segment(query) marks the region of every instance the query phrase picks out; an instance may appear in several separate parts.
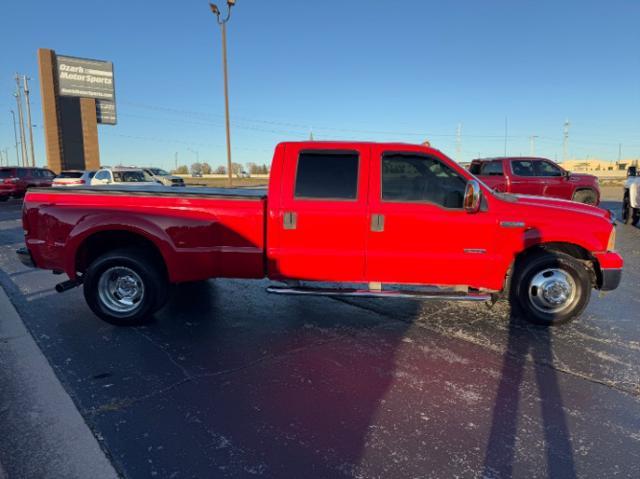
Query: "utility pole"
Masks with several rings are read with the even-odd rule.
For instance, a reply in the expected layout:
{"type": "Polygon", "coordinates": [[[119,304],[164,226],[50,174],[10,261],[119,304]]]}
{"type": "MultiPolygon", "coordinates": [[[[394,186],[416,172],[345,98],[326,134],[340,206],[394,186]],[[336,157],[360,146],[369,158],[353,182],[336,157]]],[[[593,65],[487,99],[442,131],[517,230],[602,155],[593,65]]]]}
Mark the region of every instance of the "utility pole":
{"type": "Polygon", "coordinates": [[[529,137],[530,141],[530,156],[533,157],[535,156],[535,141],[538,137],[537,135],[533,135],[529,137]]]}
{"type": "Polygon", "coordinates": [[[12,110],[10,110],[13,120],[14,138],[15,142],[16,158],[16,166],[19,165],[19,151],[17,135],[17,127],[16,123],[15,112],[12,110]]]}
{"type": "Polygon", "coordinates": [[[27,109],[27,118],[29,129],[29,134],[31,157],[31,166],[35,168],[35,156],[33,134],[33,127],[31,115],[30,100],[30,93],[28,83],[29,78],[25,75],[23,75],[25,101],[27,109]]]}
{"type": "Polygon", "coordinates": [[[178,152],[175,152],[174,157],[175,167],[174,171],[177,171],[178,167],[178,152]]]}
{"type": "Polygon", "coordinates": [[[461,140],[462,130],[462,125],[460,122],[457,127],[456,136],[456,162],[460,163],[461,159],[461,144],[462,138],[461,140]]]}
{"type": "Polygon", "coordinates": [[[568,144],[570,123],[568,119],[566,119],[564,124],[563,135],[563,162],[568,160],[567,159],[568,144]]]}
{"type": "Polygon", "coordinates": [[[622,145],[623,144],[619,143],[618,159],[618,163],[620,163],[622,158],[622,145]]]}
{"type": "Polygon", "coordinates": [[[228,186],[232,187],[232,168],[231,147],[230,124],[229,106],[228,83],[227,52],[227,48],[226,25],[230,18],[232,8],[235,4],[236,0],[227,0],[227,16],[221,19],[221,13],[218,7],[212,3],[209,4],[212,12],[216,16],[218,24],[221,26],[222,34],[223,65],[224,87],[225,107],[226,129],[227,153],[228,181],[228,186]]]}
{"type": "Polygon", "coordinates": [[[26,141],[24,123],[24,118],[22,106],[22,96],[20,86],[20,77],[16,72],[15,78],[17,87],[14,95],[16,98],[20,131],[21,148],[21,152],[22,166],[27,166],[27,160],[26,141]]]}

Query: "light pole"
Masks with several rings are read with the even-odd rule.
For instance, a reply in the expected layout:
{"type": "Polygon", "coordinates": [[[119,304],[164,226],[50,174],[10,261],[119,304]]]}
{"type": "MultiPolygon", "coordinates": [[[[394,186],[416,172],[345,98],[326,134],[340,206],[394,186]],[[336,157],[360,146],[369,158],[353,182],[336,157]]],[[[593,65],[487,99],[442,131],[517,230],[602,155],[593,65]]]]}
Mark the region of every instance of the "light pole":
{"type": "Polygon", "coordinates": [[[27,119],[29,127],[30,150],[31,154],[31,166],[35,168],[35,154],[34,150],[33,127],[31,115],[30,100],[30,92],[28,82],[29,78],[25,75],[23,75],[23,79],[24,85],[23,90],[24,90],[26,106],[27,110],[27,119]]]}
{"type": "Polygon", "coordinates": [[[16,154],[16,166],[20,165],[19,164],[19,152],[17,136],[17,128],[16,123],[15,112],[12,110],[10,110],[13,120],[14,135],[16,154]]]}
{"type": "Polygon", "coordinates": [[[20,129],[21,149],[21,154],[22,162],[21,166],[28,166],[28,155],[26,143],[26,139],[24,123],[24,118],[22,104],[22,97],[20,85],[20,78],[17,72],[15,76],[16,84],[16,91],[14,94],[17,104],[19,124],[20,129]]]}
{"type": "Polygon", "coordinates": [[[231,15],[231,10],[237,0],[227,0],[227,15],[223,18],[221,18],[221,13],[219,8],[215,4],[211,3],[209,4],[212,12],[216,16],[218,24],[221,26],[222,34],[223,64],[224,86],[225,106],[226,125],[227,157],[228,185],[232,187],[232,169],[231,146],[229,108],[228,83],[227,60],[226,24],[229,20],[231,15]]]}

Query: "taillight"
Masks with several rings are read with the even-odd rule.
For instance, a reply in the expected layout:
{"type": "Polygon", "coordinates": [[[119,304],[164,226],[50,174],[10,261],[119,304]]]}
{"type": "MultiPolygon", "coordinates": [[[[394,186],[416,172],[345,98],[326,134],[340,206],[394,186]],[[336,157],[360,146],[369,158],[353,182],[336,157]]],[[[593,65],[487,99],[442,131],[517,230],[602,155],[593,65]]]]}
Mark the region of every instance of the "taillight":
{"type": "Polygon", "coordinates": [[[5,178],[4,181],[6,183],[16,183],[20,180],[16,177],[8,177],[10,178],[5,178]]]}

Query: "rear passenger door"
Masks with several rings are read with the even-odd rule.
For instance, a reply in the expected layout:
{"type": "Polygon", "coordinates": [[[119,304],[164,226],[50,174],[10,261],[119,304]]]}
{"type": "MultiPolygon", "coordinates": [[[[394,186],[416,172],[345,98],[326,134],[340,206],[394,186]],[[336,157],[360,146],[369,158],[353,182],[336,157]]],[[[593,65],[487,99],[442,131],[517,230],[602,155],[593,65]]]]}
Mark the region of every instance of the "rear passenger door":
{"type": "Polygon", "coordinates": [[[270,237],[274,242],[270,248],[270,277],[320,281],[362,281],[365,274],[365,239],[367,227],[367,209],[369,154],[369,146],[347,147],[343,144],[324,143],[320,148],[307,148],[296,145],[286,145],[281,181],[280,205],[270,211],[275,216],[270,223],[276,229],[270,237]]]}

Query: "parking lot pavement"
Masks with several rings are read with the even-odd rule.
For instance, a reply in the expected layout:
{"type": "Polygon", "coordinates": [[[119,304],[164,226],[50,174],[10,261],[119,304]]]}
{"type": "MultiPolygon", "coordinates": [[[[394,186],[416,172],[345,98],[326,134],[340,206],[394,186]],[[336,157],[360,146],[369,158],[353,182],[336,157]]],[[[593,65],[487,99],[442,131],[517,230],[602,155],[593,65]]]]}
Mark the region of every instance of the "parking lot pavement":
{"type": "Polygon", "coordinates": [[[86,306],[79,288],[60,295],[51,289],[60,277],[22,267],[13,256],[23,234],[18,219],[19,205],[0,205],[0,282],[69,394],[121,474],[126,477],[456,477],[636,477],[640,456],[640,335],[638,293],[640,285],[640,229],[619,225],[618,245],[627,263],[621,288],[601,298],[595,292],[588,310],[577,323],[549,330],[511,322],[507,305],[498,304],[493,310],[477,304],[311,298],[267,296],[264,282],[221,280],[179,286],[152,325],[136,328],[115,328],[96,319],[86,306]]]}

